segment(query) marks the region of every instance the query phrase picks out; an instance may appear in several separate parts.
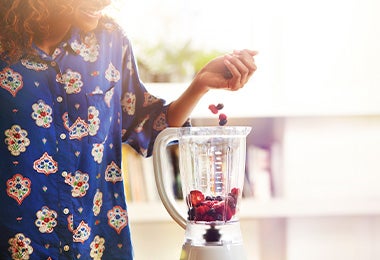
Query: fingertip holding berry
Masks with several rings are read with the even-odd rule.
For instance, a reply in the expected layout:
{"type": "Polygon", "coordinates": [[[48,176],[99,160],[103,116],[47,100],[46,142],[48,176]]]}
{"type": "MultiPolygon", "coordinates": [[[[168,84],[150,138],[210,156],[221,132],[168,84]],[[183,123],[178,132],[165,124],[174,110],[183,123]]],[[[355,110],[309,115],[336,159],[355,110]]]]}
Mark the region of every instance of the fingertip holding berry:
{"type": "Polygon", "coordinates": [[[231,79],[233,76],[229,69],[225,68],[224,72],[223,73],[223,77],[226,79],[231,79]]]}

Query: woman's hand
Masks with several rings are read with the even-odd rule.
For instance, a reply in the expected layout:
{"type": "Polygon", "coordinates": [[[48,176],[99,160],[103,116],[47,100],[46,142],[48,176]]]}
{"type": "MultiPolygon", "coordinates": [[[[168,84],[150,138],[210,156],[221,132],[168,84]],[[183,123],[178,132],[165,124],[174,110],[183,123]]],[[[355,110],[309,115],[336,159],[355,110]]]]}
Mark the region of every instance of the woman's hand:
{"type": "Polygon", "coordinates": [[[195,77],[192,83],[192,87],[196,88],[201,92],[206,92],[210,89],[226,89],[234,91],[240,89],[246,84],[257,68],[255,64],[254,57],[258,52],[250,50],[245,49],[245,50],[234,51],[233,53],[213,59],[200,70],[195,77]]]}
{"type": "Polygon", "coordinates": [[[257,69],[254,61],[254,57],[257,53],[256,51],[248,50],[242,50],[240,51],[235,51],[231,54],[216,58],[212,60],[201,69],[197,74],[191,84],[177,100],[173,101],[169,108],[167,117],[168,125],[171,126],[181,126],[189,116],[196,105],[203,96],[206,93],[211,89],[225,89],[235,91],[243,87],[257,69]]]}

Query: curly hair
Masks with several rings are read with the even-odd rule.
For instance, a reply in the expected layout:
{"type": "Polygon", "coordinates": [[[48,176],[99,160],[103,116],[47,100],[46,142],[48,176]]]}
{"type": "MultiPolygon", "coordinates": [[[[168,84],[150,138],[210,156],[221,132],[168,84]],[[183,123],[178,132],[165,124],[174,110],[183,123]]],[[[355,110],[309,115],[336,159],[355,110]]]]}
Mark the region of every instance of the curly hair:
{"type": "Polygon", "coordinates": [[[35,54],[35,51],[32,44],[36,39],[42,39],[48,36],[52,28],[49,27],[49,19],[58,14],[73,12],[72,4],[73,0],[0,0],[0,59],[5,60],[11,63],[16,61],[24,56],[31,56],[35,54]]]}

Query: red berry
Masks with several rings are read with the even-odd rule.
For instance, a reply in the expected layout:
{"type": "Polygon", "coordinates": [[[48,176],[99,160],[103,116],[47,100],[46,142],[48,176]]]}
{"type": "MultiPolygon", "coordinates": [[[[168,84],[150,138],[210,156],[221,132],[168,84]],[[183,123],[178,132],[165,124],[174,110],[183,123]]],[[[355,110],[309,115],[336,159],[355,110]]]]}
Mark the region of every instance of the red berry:
{"type": "Polygon", "coordinates": [[[226,210],[226,216],[225,214],[226,220],[230,220],[234,214],[231,208],[227,207],[226,210]]]}
{"type": "Polygon", "coordinates": [[[201,204],[204,200],[204,196],[202,192],[198,190],[192,190],[188,196],[189,201],[190,205],[195,206],[197,206],[201,204]]]}
{"type": "Polygon", "coordinates": [[[214,216],[210,215],[206,215],[208,214],[204,215],[202,220],[208,222],[212,222],[216,220],[214,216]]]}
{"type": "Polygon", "coordinates": [[[225,202],[223,201],[216,203],[213,208],[214,208],[215,212],[223,215],[224,214],[225,206],[225,202]]]}
{"type": "Polygon", "coordinates": [[[204,205],[196,207],[196,214],[197,218],[199,216],[201,216],[207,213],[210,209],[208,206],[204,205]]]}
{"type": "Polygon", "coordinates": [[[227,117],[224,113],[220,113],[222,114],[219,114],[219,120],[226,120],[227,118],[227,117]]]}
{"type": "Polygon", "coordinates": [[[235,197],[239,197],[238,196],[240,192],[240,189],[235,187],[236,188],[232,188],[231,190],[231,194],[235,196],[235,197]]]}
{"type": "Polygon", "coordinates": [[[211,104],[212,105],[208,105],[210,106],[208,107],[210,111],[214,114],[217,114],[218,112],[218,110],[215,105],[211,104]]]}
{"type": "Polygon", "coordinates": [[[210,208],[212,208],[216,202],[217,201],[204,200],[206,201],[204,201],[200,204],[208,206],[210,208]]]}

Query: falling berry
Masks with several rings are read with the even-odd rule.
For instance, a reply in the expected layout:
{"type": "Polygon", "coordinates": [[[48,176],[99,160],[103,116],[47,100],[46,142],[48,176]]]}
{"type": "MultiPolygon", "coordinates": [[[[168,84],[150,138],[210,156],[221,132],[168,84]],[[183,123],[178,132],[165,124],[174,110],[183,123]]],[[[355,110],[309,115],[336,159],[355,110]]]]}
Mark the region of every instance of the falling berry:
{"type": "Polygon", "coordinates": [[[210,107],[208,107],[210,111],[214,114],[217,114],[218,112],[218,110],[216,106],[212,104],[210,105],[208,106],[210,107]]]}
{"type": "Polygon", "coordinates": [[[219,120],[226,120],[227,118],[228,117],[224,114],[222,113],[220,114],[219,115],[219,120]]]}
{"type": "MultiPolygon", "coordinates": [[[[224,108],[224,105],[221,103],[219,103],[215,106],[214,104],[210,104],[208,108],[214,114],[218,114],[220,110],[224,108]]],[[[227,116],[225,114],[221,113],[220,115],[219,113],[219,125],[222,126],[226,125],[227,123],[227,116]]]]}
{"type": "Polygon", "coordinates": [[[221,103],[217,104],[216,108],[219,110],[223,109],[224,107],[225,106],[221,103]]]}
{"type": "Polygon", "coordinates": [[[224,120],[220,120],[219,123],[220,126],[223,126],[227,124],[227,120],[225,118],[224,120]]]}

